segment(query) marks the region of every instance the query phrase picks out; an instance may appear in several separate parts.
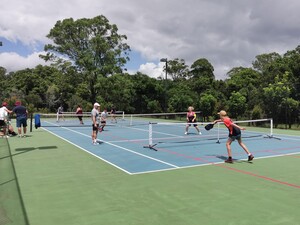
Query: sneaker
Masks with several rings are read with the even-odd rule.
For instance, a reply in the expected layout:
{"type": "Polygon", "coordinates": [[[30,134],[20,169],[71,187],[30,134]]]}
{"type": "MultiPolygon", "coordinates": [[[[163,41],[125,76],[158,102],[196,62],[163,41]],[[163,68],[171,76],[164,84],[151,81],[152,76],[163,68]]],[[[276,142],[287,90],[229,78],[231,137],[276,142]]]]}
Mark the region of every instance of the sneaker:
{"type": "Polygon", "coordinates": [[[187,132],[186,132],[183,134],[187,135],[187,132]]]}
{"type": "Polygon", "coordinates": [[[231,158],[226,159],[224,162],[227,163],[233,163],[233,159],[231,158]]]}
{"type": "Polygon", "coordinates": [[[200,132],[197,134],[202,135],[202,133],[200,132]]]}
{"type": "Polygon", "coordinates": [[[251,154],[252,155],[248,156],[248,161],[252,161],[254,158],[255,157],[251,154]]]}

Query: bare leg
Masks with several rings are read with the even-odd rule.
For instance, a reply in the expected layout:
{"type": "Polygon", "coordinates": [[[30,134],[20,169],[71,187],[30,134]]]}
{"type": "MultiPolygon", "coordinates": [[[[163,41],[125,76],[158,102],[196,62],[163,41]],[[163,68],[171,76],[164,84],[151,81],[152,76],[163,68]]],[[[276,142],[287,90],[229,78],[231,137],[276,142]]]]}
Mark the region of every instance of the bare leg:
{"type": "Polygon", "coordinates": [[[189,133],[188,132],[189,126],[187,123],[185,130],[185,134],[189,133]]]}
{"type": "Polygon", "coordinates": [[[243,148],[245,152],[249,155],[250,153],[246,146],[242,141],[242,139],[239,139],[238,141],[239,145],[243,148]]]}
{"type": "Polygon", "coordinates": [[[227,153],[228,151],[228,157],[232,157],[231,145],[232,141],[230,138],[229,138],[226,143],[227,153]]]}

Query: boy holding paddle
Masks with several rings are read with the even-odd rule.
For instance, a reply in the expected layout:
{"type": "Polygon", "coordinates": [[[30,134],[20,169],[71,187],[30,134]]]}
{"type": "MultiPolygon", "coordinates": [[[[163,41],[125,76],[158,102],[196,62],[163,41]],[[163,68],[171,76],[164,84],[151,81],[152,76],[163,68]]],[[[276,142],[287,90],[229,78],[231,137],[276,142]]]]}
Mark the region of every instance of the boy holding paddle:
{"type": "Polygon", "coordinates": [[[247,147],[242,141],[241,134],[241,130],[245,130],[245,128],[241,127],[236,124],[234,124],[230,118],[227,115],[226,111],[222,110],[219,113],[220,119],[214,121],[213,124],[215,124],[219,122],[223,122],[226,127],[228,128],[229,134],[228,141],[227,139],[226,146],[228,154],[228,159],[225,160],[225,163],[233,163],[231,147],[231,143],[235,140],[237,140],[239,144],[244,150],[248,155],[248,161],[252,161],[254,158],[254,157],[249,151],[247,148],[247,147]]]}

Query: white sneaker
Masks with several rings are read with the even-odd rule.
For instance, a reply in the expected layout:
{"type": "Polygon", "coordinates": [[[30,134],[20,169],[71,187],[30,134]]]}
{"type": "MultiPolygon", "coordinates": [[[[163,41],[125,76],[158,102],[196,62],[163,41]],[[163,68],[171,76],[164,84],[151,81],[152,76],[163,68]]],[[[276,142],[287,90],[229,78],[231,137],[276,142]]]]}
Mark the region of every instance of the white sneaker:
{"type": "Polygon", "coordinates": [[[199,131],[199,135],[202,135],[201,131],[200,133],[199,131]]]}
{"type": "Polygon", "coordinates": [[[185,132],[185,135],[187,135],[187,132],[185,132]]]}

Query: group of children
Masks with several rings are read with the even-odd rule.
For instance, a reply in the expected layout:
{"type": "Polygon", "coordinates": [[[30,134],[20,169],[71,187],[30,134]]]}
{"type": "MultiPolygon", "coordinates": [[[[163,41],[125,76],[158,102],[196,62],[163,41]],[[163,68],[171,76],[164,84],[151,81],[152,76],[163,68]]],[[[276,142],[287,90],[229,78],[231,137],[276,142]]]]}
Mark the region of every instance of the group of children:
{"type": "MultiPolygon", "coordinates": [[[[241,130],[245,130],[245,128],[239,126],[232,121],[228,116],[226,112],[227,111],[221,110],[218,114],[220,118],[214,121],[213,120],[213,124],[220,123],[218,122],[223,122],[226,127],[228,128],[229,134],[228,139],[226,143],[227,153],[228,153],[228,157],[225,161],[225,163],[233,163],[231,147],[232,142],[236,140],[237,140],[239,144],[247,154],[248,156],[248,161],[253,161],[254,157],[249,151],[246,145],[242,142],[241,131],[241,130]]],[[[193,124],[199,134],[201,134],[201,133],[198,127],[196,117],[196,112],[195,114],[194,109],[191,105],[188,109],[187,115],[186,120],[187,118],[187,123],[185,131],[186,136],[188,133],[188,128],[193,124]]]]}

